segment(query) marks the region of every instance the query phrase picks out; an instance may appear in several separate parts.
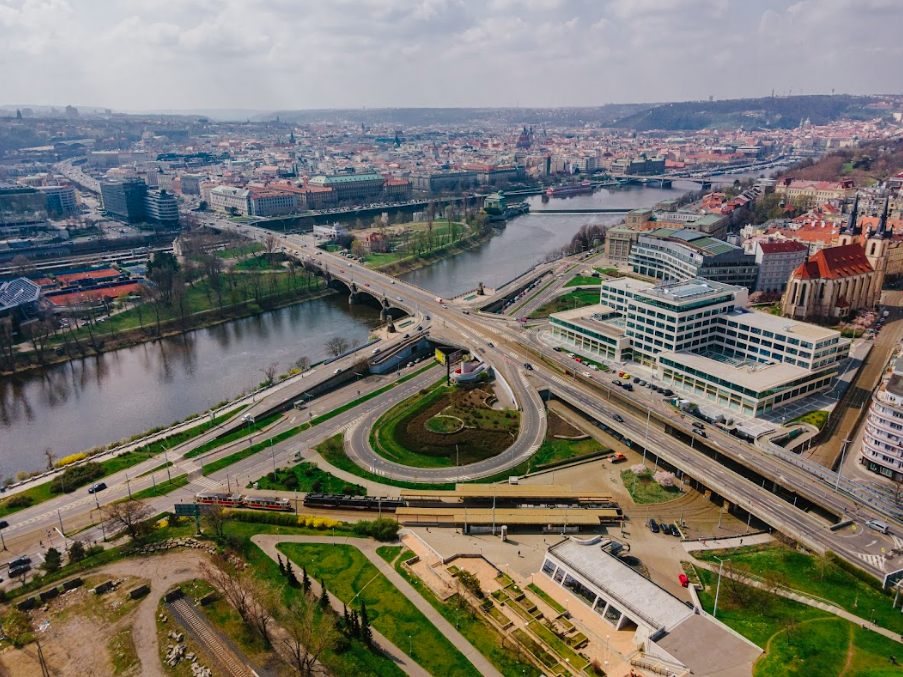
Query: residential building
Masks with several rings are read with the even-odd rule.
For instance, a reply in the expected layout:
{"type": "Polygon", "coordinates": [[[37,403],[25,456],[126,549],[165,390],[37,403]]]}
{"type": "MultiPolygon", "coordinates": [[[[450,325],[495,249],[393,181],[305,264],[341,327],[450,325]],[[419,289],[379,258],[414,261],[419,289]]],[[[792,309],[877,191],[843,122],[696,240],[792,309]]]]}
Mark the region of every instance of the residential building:
{"type": "Polygon", "coordinates": [[[654,284],[629,278],[602,281],[599,305],[551,315],[551,333],[558,339],[588,353],[621,362],[630,359],[655,369],[662,381],[700,397],[751,416],[755,416],[829,387],[839,361],[848,356],[850,342],[836,331],[747,309],[747,289],[700,278],[654,284]]]}
{"type": "Polygon", "coordinates": [[[855,190],[852,180],[844,180],[835,182],[827,181],[797,180],[791,177],[786,177],[775,185],[775,192],[780,195],[785,196],[790,202],[799,199],[806,199],[815,202],[822,202],[832,200],[842,200],[852,196],[855,190]]]}
{"type": "Polygon", "coordinates": [[[74,186],[69,185],[57,185],[53,186],[40,186],[36,189],[45,195],[46,201],[46,207],[48,212],[62,216],[66,216],[74,214],[78,211],[79,207],[74,186]]]}
{"type": "Polygon", "coordinates": [[[103,209],[107,212],[120,218],[129,223],[138,223],[143,221],[145,217],[145,196],[147,192],[147,185],[143,180],[135,178],[129,178],[120,180],[104,181],[100,183],[103,209]]]}
{"type": "Polygon", "coordinates": [[[212,210],[246,216],[250,214],[250,191],[246,189],[229,186],[216,186],[210,190],[210,195],[209,206],[212,210]]]}
{"type": "Polygon", "coordinates": [[[174,196],[165,190],[148,190],[144,197],[144,220],[153,223],[171,227],[177,226],[179,222],[179,217],[178,204],[174,196]]]}
{"type": "MultiPolygon", "coordinates": [[[[568,539],[549,547],[540,570],[531,580],[553,598],[565,596],[571,600],[567,611],[580,623],[592,627],[601,619],[614,630],[634,631],[633,644],[637,652],[632,660],[639,666],[654,665],[658,674],[724,675],[734,677],[752,674],[752,667],[763,651],[758,647],[701,610],[688,605],[647,578],[613,554],[615,542],[597,538],[579,541],[568,539]]],[[[603,631],[596,638],[601,642],[603,631]]]]}
{"type": "Polygon", "coordinates": [[[640,235],[629,256],[629,261],[636,273],[648,277],[669,280],[682,280],[700,277],[751,289],[755,287],[758,271],[754,255],[747,253],[741,248],[692,230],[660,228],[640,235]]]}
{"type": "Polygon", "coordinates": [[[410,200],[412,193],[412,185],[410,180],[388,177],[384,186],[383,191],[387,198],[394,200],[410,200]]]}
{"type": "Polygon", "coordinates": [[[200,195],[201,191],[201,183],[207,179],[204,174],[191,174],[187,173],[181,175],[180,189],[183,195],[200,195]]]}
{"type": "Polygon", "coordinates": [[[379,195],[382,191],[386,182],[386,178],[374,172],[366,172],[325,176],[321,175],[312,177],[309,181],[308,185],[313,188],[332,188],[338,201],[351,200],[364,200],[379,195]]]}
{"type": "Polygon", "coordinates": [[[784,242],[763,242],[755,241],[753,250],[756,263],[758,267],[758,275],[755,285],[755,291],[766,293],[783,293],[794,270],[804,263],[808,254],[808,248],[802,243],[790,241],[784,242]]]}
{"type": "Polygon", "coordinates": [[[903,355],[896,360],[891,371],[883,380],[873,395],[863,435],[859,459],[869,470],[899,482],[903,481],[903,355]]]}
{"type": "Polygon", "coordinates": [[[299,200],[296,194],[288,191],[252,188],[248,198],[250,215],[262,217],[277,216],[297,213],[299,209],[299,200]]]}
{"type": "Polygon", "coordinates": [[[624,225],[620,225],[610,229],[606,234],[606,255],[612,262],[619,263],[628,263],[632,248],[639,238],[641,231],[632,229],[624,225]]]}

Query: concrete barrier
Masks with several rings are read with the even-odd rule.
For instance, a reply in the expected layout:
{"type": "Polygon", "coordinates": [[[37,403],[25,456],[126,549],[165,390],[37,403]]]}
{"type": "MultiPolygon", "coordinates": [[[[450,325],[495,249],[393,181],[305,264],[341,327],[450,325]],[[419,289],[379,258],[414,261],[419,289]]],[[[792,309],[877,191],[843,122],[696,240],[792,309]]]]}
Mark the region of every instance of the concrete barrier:
{"type": "Polygon", "coordinates": [[[80,587],[84,584],[82,578],[75,578],[64,582],[62,585],[63,589],[67,591],[80,587]]]}
{"type": "Polygon", "coordinates": [[[144,584],[128,592],[130,599],[134,600],[147,595],[150,591],[150,585],[144,584]]]}
{"type": "Polygon", "coordinates": [[[107,581],[100,584],[94,588],[92,592],[96,595],[101,595],[107,592],[113,588],[113,581],[107,581]]]}
{"type": "Polygon", "coordinates": [[[59,596],[60,592],[59,588],[51,588],[51,589],[41,592],[39,596],[42,602],[46,602],[59,596]]]}

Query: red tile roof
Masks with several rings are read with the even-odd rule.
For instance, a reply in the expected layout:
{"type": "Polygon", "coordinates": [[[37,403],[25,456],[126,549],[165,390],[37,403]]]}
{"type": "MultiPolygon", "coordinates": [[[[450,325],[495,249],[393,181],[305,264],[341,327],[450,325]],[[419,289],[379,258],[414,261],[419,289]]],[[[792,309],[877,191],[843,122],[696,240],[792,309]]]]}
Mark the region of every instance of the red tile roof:
{"type": "Polygon", "coordinates": [[[765,242],[758,244],[764,253],[769,254],[785,253],[801,251],[807,251],[808,247],[800,242],[790,241],[784,242],[765,242]]]}
{"type": "Polygon", "coordinates": [[[801,279],[834,279],[872,272],[873,268],[866,257],[865,251],[860,244],[851,244],[822,249],[812,256],[794,271],[794,277],[801,279]]]}

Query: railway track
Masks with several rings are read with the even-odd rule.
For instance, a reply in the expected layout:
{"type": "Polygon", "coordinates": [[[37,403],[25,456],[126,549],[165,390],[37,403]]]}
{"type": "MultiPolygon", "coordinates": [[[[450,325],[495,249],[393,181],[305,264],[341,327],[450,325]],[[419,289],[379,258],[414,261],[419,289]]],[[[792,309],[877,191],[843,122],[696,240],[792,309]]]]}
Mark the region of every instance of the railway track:
{"type": "Polygon", "coordinates": [[[200,642],[204,651],[215,660],[222,673],[228,677],[257,677],[257,673],[248,667],[209,625],[208,621],[199,614],[194,606],[183,597],[170,603],[172,613],[200,642]]]}

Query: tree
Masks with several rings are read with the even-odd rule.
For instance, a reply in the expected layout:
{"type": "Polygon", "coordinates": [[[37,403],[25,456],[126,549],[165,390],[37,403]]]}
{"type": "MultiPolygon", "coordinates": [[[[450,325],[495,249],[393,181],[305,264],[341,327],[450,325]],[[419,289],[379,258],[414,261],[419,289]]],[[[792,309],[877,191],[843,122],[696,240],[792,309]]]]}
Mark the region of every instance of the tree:
{"type": "Polygon", "coordinates": [[[321,577],[320,583],[321,585],[321,596],[319,600],[319,605],[322,610],[326,611],[329,607],[329,601],[327,589],[325,583],[321,577]]]}
{"type": "Polygon", "coordinates": [[[297,369],[299,369],[302,374],[310,369],[311,365],[311,359],[306,356],[301,356],[296,360],[295,365],[297,369]]]}
{"type": "Polygon", "coordinates": [[[372,633],[365,603],[362,599],[361,603],[360,614],[360,622],[359,637],[369,647],[372,643],[372,633]]]}
{"type": "Polygon", "coordinates": [[[204,526],[218,541],[222,541],[225,537],[226,525],[230,518],[228,512],[220,507],[213,505],[202,505],[200,512],[200,518],[204,526]]]}
{"type": "Polygon", "coordinates": [[[148,263],[146,276],[156,287],[159,291],[163,304],[169,306],[172,299],[173,287],[179,267],[178,261],[173,253],[169,252],[155,252],[153,256],[148,263]]]}
{"type": "Polygon", "coordinates": [[[361,258],[367,255],[367,250],[366,246],[362,240],[355,239],[352,244],[351,249],[352,255],[356,258],[361,258]]]}
{"type": "Polygon", "coordinates": [[[70,545],[68,551],[68,558],[71,563],[76,563],[85,559],[86,554],[83,542],[79,540],[73,540],[70,545]]]}
{"type": "Polygon", "coordinates": [[[201,568],[205,578],[235,609],[246,625],[259,634],[266,644],[270,643],[270,628],[273,618],[273,608],[275,604],[275,596],[271,587],[257,578],[245,567],[239,567],[231,560],[224,556],[216,556],[208,563],[203,564],[201,568]]]}
{"type": "Polygon", "coordinates": [[[284,575],[290,587],[295,588],[301,587],[297,578],[291,561],[287,558],[285,565],[285,570],[284,575]]]}
{"type": "Polygon", "coordinates": [[[277,559],[278,565],[280,572],[281,575],[285,576],[286,572],[285,565],[281,559],[281,555],[277,554],[277,559]]]}
{"type": "Polygon", "coordinates": [[[27,257],[21,254],[14,257],[11,262],[13,273],[16,277],[28,277],[36,275],[38,271],[33,262],[27,257]]]}
{"type": "Polygon", "coordinates": [[[268,386],[274,383],[279,371],[279,364],[276,362],[272,362],[265,368],[261,370],[265,376],[265,382],[268,386]]]}
{"type": "Polygon", "coordinates": [[[22,334],[29,340],[38,363],[43,365],[45,362],[46,352],[48,341],[55,332],[55,324],[50,320],[38,320],[21,325],[22,334]]]}
{"type": "Polygon", "coordinates": [[[303,591],[305,595],[309,595],[311,588],[311,582],[305,567],[302,567],[302,585],[303,591]]]}
{"type": "Polygon", "coordinates": [[[330,354],[335,357],[343,354],[349,350],[349,342],[343,337],[337,336],[331,338],[326,341],[326,347],[330,354]]]}
{"type": "Polygon", "coordinates": [[[48,447],[43,452],[45,456],[46,460],[46,469],[49,471],[53,470],[56,458],[52,448],[48,447]]]}
{"type": "Polygon", "coordinates": [[[309,677],[314,674],[314,669],[321,655],[325,652],[335,647],[340,637],[334,619],[330,614],[318,613],[315,605],[305,598],[293,599],[286,609],[285,624],[286,635],[282,641],[290,657],[292,666],[301,677],[309,677]]]}
{"type": "Polygon", "coordinates": [[[102,508],[104,520],[108,528],[114,532],[124,531],[134,541],[139,541],[149,532],[150,526],[146,521],[153,513],[152,507],[137,500],[129,500],[108,504],[102,508]]]}
{"type": "Polygon", "coordinates": [[[47,573],[52,573],[60,569],[62,557],[60,551],[53,547],[49,547],[45,553],[44,557],[44,561],[41,565],[41,568],[47,573]]]}
{"type": "Polygon", "coordinates": [[[272,261],[279,247],[279,239],[273,234],[267,234],[265,237],[263,242],[267,258],[272,261]]]}

